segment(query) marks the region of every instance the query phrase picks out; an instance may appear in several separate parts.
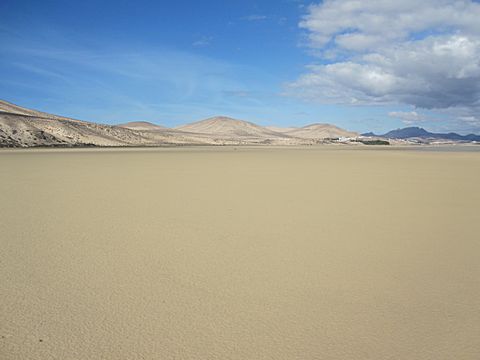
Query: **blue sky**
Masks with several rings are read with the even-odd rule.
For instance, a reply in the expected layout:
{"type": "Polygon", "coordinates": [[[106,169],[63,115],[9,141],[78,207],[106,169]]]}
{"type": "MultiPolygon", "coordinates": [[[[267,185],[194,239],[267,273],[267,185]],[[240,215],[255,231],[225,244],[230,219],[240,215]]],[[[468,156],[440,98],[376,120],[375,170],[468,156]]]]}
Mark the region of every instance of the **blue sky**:
{"type": "MultiPolygon", "coordinates": [[[[148,121],[168,126],[173,126],[217,115],[224,115],[256,122],[263,125],[298,126],[316,122],[329,122],[356,131],[383,131],[415,124],[437,131],[454,130],[467,133],[479,129],[474,98],[445,107],[431,99],[449,92],[441,87],[434,95],[424,92],[410,96],[401,95],[390,79],[403,72],[397,69],[375,68],[364,59],[358,59],[366,53],[376,54],[375,49],[357,48],[366,37],[356,39],[353,47],[348,36],[350,28],[343,23],[329,23],[326,29],[322,19],[332,11],[342,11],[342,15],[356,16],[340,7],[349,1],[305,2],[300,0],[244,1],[43,1],[1,0],[0,5],[0,98],[28,107],[81,119],[113,124],[130,121],[148,121]]],[[[437,36],[438,23],[429,22],[422,28],[408,33],[420,41],[429,36],[437,36]]],[[[458,83],[444,85],[441,70],[439,78],[427,77],[434,85],[458,88],[458,83]]],[[[371,35],[374,31],[359,23],[353,33],[371,35]]],[[[446,35],[456,34],[461,26],[453,24],[446,35]]],[[[378,17],[378,8],[365,9],[378,17]]],[[[407,41],[392,35],[391,42],[407,41]]],[[[465,31],[474,41],[477,34],[465,31]]],[[[462,97],[463,93],[452,93],[451,97],[462,97]]],[[[382,12],[386,20],[393,14],[382,12]]],[[[462,61],[460,71],[469,66],[462,61]]],[[[406,24],[399,32],[409,28],[406,24]]]]}

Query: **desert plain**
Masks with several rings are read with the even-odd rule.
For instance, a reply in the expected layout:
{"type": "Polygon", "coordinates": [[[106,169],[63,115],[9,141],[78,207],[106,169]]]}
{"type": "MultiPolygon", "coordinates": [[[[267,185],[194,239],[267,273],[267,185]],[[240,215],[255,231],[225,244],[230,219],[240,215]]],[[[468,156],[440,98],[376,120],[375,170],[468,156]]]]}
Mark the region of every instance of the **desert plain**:
{"type": "Polygon", "coordinates": [[[433,359],[475,360],[480,358],[480,151],[470,148],[450,150],[316,146],[310,147],[203,147],[132,149],[70,149],[0,150],[0,359],[433,359]]]}

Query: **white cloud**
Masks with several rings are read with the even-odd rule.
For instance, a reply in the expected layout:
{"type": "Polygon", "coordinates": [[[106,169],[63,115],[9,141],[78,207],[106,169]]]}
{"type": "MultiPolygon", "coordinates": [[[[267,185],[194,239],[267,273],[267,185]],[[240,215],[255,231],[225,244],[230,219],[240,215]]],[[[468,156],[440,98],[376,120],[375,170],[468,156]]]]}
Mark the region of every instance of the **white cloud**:
{"type": "Polygon", "coordinates": [[[242,20],[253,21],[260,21],[268,19],[266,15],[255,14],[251,14],[253,15],[249,15],[242,18],[242,20]]]}
{"type": "Polygon", "coordinates": [[[463,115],[477,118],[480,108],[480,20],[480,4],[469,0],[427,0],[420,2],[412,0],[382,0],[370,1],[348,0],[326,0],[320,4],[311,6],[299,26],[307,31],[309,47],[323,59],[307,67],[307,72],[289,86],[289,92],[310,100],[349,104],[407,104],[418,108],[447,110],[458,109],[463,115]]]}
{"type": "Polygon", "coordinates": [[[387,114],[391,117],[400,119],[404,123],[408,125],[409,125],[420,122],[426,120],[426,118],[424,115],[420,114],[416,111],[411,111],[407,112],[403,111],[394,111],[387,114]]]}
{"type": "MultiPolygon", "coordinates": [[[[461,1],[455,0],[424,0],[420,2],[416,0],[372,0],[368,1],[354,0],[326,0],[320,4],[310,6],[308,14],[301,21],[300,26],[309,32],[312,47],[323,47],[328,41],[353,37],[361,40],[364,50],[375,49],[380,44],[390,44],[392,40],[404,40],[413,34],[417,34],[434,29],[435,32],[449,31],[453,28],[461,30],[466,33],[478,33],[480,29],[480,5],[470,0],[461,1]]],[[[344,45],[348,49],[351,42],[342,42],[338,45],[344,45]]]]}
{"type": "Polygon", "coordinates": [[[202,36],[191,44],[195,47],[205,47],[210,45],[212,40],[213,40],[213,37],[209,36],[202,36]]]}

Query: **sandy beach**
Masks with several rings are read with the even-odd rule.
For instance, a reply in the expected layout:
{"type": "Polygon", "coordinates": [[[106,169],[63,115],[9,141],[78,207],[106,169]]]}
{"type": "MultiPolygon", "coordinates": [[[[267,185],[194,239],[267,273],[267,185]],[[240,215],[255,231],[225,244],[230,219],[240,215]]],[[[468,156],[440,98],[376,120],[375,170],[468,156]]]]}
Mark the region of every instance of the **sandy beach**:
{"type": "Polygon", "coordinates": [[[356,149],[329,146],[296,148],[245,148],[222,147],[150,149],[0,150],[0,359],[33,359],[359,359],[476,360],[480,358],[480,151],[427,151],[392,149],[356,149]]]}

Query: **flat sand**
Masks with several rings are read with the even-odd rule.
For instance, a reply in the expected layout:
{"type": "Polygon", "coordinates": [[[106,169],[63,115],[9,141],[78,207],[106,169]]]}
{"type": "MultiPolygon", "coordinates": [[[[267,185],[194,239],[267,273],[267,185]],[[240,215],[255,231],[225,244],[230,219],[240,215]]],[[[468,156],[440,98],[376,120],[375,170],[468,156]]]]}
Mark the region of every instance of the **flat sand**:
{"type": "Polygon", "coordinates": [[[190,148],[176,149],[0,151],[0,359],[385,359],[480,360],[480,151],[361,150],[336,147],[302,148],[190,148]]]}

